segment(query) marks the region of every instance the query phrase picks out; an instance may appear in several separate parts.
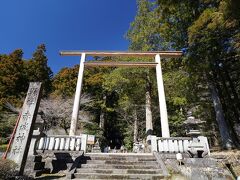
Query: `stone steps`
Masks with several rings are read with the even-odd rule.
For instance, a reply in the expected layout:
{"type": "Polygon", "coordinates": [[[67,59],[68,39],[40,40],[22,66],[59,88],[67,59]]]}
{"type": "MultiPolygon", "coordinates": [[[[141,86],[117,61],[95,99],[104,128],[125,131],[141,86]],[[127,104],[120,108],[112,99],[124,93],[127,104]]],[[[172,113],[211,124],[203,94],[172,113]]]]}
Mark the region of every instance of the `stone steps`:
{"type": "Polygon", "coordinates": [[[143,157],[149,158],[152,157],[153,159],[152,153],[85,153],[85,156],[98,157],[138,157],[136,158],[143,157]]]}
{"type": "Polygon", "coordinates": [[[154,158],[150,158],[144,157],[140,158],[142,157],[138,158],[140,157],[128,157],[130,156],[126,157],[113,157],[111,156],[105,157],[91,156],[91,158],[88,156],[86,156],[82,159],[87,160],[91,160],[89,159],[94,160],[106,160],[104,161],[111,160],[124,160],[122,161],[126,160],[139,161],[153,161],[157,160],[154,158]]]}
{"type": "MultiPolygon", "coordinates": [[[[118,160],[88,160],[87,159],[86,164],[104,164],[119,165],[153,165],[157,166],[157,162],[155,161],[132,161],[122,160],[124,161],[118,160]]],[[[83,162],[85,162],[84,160],[83,162]]]]}
{"type": "Polygon", "coordinates": [[[82,163],[81,168],[95,168],[95,169],[104,167],[110,169],[116,168],[121,169],[157,169],[158,167],[154,165],[115,165],[107,164],[103,165],[99,164],[83,164],[82,163]]]}
{"type": "Polygon", "coordinates": [[[158,164],[155,157],[151,154],[147,154],[125,153],[101,153],[93,154],[89,153],[84,155],[81,159],[80,163],[76,169],[72,177],[76,179],[162,179],[164,178],[162,170],[158,164]]]}
{"type": "Polygon", "coordinates": [[[162,175],[145,174],[110,174],[94,173],[76,173],[75,175],[75,179],[106,179],[146,179],[144,180],[151,179],[156,179],[156,180],[160,179],[164,179],[164,176],[162,175]]]}
{"type": "Polygon", "coordinates": [[[86,153],[83,159],[88,160],[120,160],[125,161],[123,160],[132,161],[153,161],[157,160],[153,156],[152,154],[147,154],[146,152],[146,155],[142,154],[139,155],[135,153],[115,153],[117,154],[111,153],[102,153],[96,154],[86,153]]]}
{"type": "Polygon", "coordinates": [[[76,173],[99,173],[112,174],[110,173],[119,174],[128,174],[126,173],[133,174],[161,174],[162,172],[161,170],[157,169],[101,169],[103,168],[95,169],[91,169],[79,168],[81,169],[77,169],[76,173]]]}

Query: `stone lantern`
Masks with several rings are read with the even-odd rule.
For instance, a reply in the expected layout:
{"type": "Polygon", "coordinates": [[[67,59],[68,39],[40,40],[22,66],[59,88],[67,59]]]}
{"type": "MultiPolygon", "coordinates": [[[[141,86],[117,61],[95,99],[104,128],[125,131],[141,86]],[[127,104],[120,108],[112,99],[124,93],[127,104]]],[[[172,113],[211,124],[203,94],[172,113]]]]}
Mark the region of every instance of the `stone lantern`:
{"type": "Polygon", "coordinates": [[[201,132],[202,124],[206,122],[204,121],[199,120],[201,119],[196,119],[193,115],[192,117],[192,113],[193,112],[189,111],[187,116],[187,120],[184,121],[184,124],[186,128],[186,135],[187,135],[194,138],[195,137],[200,136],[201,132]]]}
{"type": "Polygon", "coordinates": [[[186,128],[186,135],[190,136],[192,139],[188,147],[188,152],[191,157],[203,157],[210,153],[208,143],[207,138],[203,136],[200,136],[201,132],[200,133],[201,125],[206,122],[199,119],[197,119],[193,116],[191,111],[189,111],[188,114],[187,120],[183,122],[186,128]]]}

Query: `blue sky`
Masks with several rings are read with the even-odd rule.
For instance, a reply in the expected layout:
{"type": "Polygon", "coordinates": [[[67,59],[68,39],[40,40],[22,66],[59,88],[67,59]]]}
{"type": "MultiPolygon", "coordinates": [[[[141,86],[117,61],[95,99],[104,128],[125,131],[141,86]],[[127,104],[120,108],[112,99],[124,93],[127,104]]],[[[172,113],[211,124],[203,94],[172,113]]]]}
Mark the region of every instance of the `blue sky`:
{"type": "Polygon", "coordinates": [[[59,50],[128,50],[128,42],[124,37],[136,13],[136,0],[8,0],[2,1],[0,1],[0,54],[7,54],[18,48],[24,49],[24,58],[29,59],[38,45],[42,43],[46,44],[47,50],[47,56],[49,60],[49,65],[55,74],[63,67],[70,66],[79,63],[79,57],[63,57],[59,56],[59,50]]]}

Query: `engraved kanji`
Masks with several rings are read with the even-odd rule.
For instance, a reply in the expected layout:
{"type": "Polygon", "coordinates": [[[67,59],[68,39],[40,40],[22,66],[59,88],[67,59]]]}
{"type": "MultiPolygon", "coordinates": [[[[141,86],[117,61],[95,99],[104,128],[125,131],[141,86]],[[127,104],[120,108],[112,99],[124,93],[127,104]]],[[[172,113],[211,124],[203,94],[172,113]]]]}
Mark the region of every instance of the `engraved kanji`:
{"type": "Polygon", "coordinates": [[[29,105],[30,107],[30,105],[35,103],[37,98],[38,92],[38,88],[30,88],[28,93],[27,96],[28,94],[27,99],[27,105],[29,105]]]}
{"type": "Polygon", "coordinates": [[[20,132],[16,138],[16,142],[21,142],[22,144],[22,142],[25,138],[26,137],[25,134],[20,132]]]}
{"type": "Polygon", "coordinates": [[[22,115],[23,120],[26,121],[28,120],[29,117],[30,119],[31,115],[29,111],[28,111],[26,112],[22,115]]]}
{"type": "Polygon", "coordinates": [[[12,150],[12,151],[14,155],[20,153],[22,149],[22,147],[17,145],[15,145],[13,149],[12,150]]]}
{"type": "Polygon", "coordinates": [[[29,123],[27,122],[25,122],[19,126],[19,130],[26,130],[28,126],[29,123]]]}

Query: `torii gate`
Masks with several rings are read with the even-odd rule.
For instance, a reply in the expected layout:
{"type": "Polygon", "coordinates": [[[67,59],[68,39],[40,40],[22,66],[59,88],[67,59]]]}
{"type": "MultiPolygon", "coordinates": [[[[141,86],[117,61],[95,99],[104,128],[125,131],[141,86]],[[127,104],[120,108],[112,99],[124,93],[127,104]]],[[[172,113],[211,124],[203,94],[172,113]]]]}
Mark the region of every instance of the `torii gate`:
{"type": "Polygon", "coordinates": [[[91,51],[61,51],[59,55],[66,56],[81,56],[77,83],[74,102],[71,123],[70,131],[69,135],[76,135],[77,125],[79,110],[81,93],[84,67],[106,66],[111,67],[156,67],[157,86],[158,90],[159,101],[160,115],[161,123],[162,137],[170,137],[168,118],[167,111],[163,82],[161,64],[161,58],[176,58],[182,56],[182,51],[162,51],[140,52],[123,52],[91,51]],[[155,62],[85,62],[86,56],[94,56],[103,57],[110,56],[133,57],[155,57],[155,62]]]}

